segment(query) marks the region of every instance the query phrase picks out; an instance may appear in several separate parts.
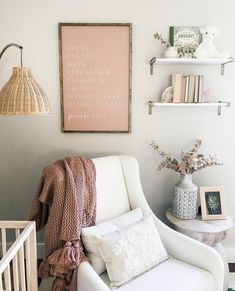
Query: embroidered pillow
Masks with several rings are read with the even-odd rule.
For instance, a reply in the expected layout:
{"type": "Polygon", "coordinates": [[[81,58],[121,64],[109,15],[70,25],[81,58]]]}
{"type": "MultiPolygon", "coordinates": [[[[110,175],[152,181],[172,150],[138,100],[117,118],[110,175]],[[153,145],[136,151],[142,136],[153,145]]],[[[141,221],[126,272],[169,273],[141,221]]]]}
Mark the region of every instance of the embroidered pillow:
{"type": "Polygon", "coordinates": [[[94,226],[82,229],[82,239],[86,252],[86,254],[90,263],[94,269],[99,275],[106,270],[105,264],[98,250],[94,241],[94,236],[99,236],[119,230],[124,227],[134,223],[141,220],[144,217],[140,208],[137,208],[133,210],[111,220],[98,224],[94,226]]]}
{"type": "Polygon", "coordinates": [[[149,270],[168,258],[167,253],[162,243],[151,216],[147,217],[147,218],[113,233],[102,235],[102,237],[94,237],[96,244],[105,263],[111,284],[109,285],[112,287],[118,287],[127,282],[131,279],[149,270]]]}

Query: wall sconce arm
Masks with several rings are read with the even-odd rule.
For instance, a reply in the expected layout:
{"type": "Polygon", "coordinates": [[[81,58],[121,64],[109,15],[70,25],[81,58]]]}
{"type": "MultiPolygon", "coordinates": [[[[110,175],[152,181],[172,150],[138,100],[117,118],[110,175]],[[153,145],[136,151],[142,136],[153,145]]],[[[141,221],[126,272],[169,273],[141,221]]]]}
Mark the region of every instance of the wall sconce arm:
{"type": "Polygon", "coordinates": [[[12,46],[16,47],[20,49],[20,57],[21,67],[23,67],[23,59],[22,54],[23,48],[22,46],[15,43],[11,43],[7,45],[2,49],[2,51],[0,53],[0,60],[2,56],[7,49],[12,46]]]}

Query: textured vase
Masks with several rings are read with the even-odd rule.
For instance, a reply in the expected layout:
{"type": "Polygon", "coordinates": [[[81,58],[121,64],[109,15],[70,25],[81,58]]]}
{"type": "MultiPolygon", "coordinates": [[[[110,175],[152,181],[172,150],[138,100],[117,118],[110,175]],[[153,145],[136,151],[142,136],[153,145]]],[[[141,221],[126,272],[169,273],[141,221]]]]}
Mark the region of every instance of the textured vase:
{"type": "Polygon", "coordinates": [[[182,219],[192,219],[196,217],[198,205],[198,188],[192,181],[192,176],[191,174],[187,174],[183,175],[181,173],[180,180],[174,187],[173,199],[172,208],[172,214],[176,217],[182,219]]]}

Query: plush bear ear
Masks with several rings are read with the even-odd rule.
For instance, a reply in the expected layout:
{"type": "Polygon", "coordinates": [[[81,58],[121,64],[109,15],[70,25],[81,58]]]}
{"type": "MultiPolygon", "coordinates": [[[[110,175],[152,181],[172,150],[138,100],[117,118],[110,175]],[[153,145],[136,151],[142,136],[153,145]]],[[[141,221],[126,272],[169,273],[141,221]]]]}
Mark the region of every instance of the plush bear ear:
{"type": "Polygon", "coordinates": [[[204,34],[205,30],[205,28],[200,28],[200,33],[203,34],[204,34]]]}
{"type": "Polygon", "coordinates": [[[211,33],[215,36],[213,37],[217,37],[221,32],[215,25],[210,25],[210,27],[209,25],[210,29],[211,33]]]}

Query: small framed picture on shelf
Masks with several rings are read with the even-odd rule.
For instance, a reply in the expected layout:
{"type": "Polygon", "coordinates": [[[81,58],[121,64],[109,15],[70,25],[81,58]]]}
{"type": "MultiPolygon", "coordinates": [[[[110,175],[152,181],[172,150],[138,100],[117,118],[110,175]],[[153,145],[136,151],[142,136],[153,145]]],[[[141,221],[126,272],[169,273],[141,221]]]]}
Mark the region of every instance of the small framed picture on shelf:
{"type": "Polygon", "coordinates": [[[202,39],[200,31],[200,27],[196,26],[170,26],[169,31],[169,40],[170,44],[176,48],[178,53],[178,57],[181,58],[192,58],[194,57],[194,53],[197,48],[201,42],[202,39]]]}
{"type": "Polygon", "coordinates": [[[221,186],[215,186],[211,187],[200,187],[200,196],[201,204],[202,220],[208,220],[225,219],[226,215],[225,210],[225,201],[224,188],[221,186]]]}

